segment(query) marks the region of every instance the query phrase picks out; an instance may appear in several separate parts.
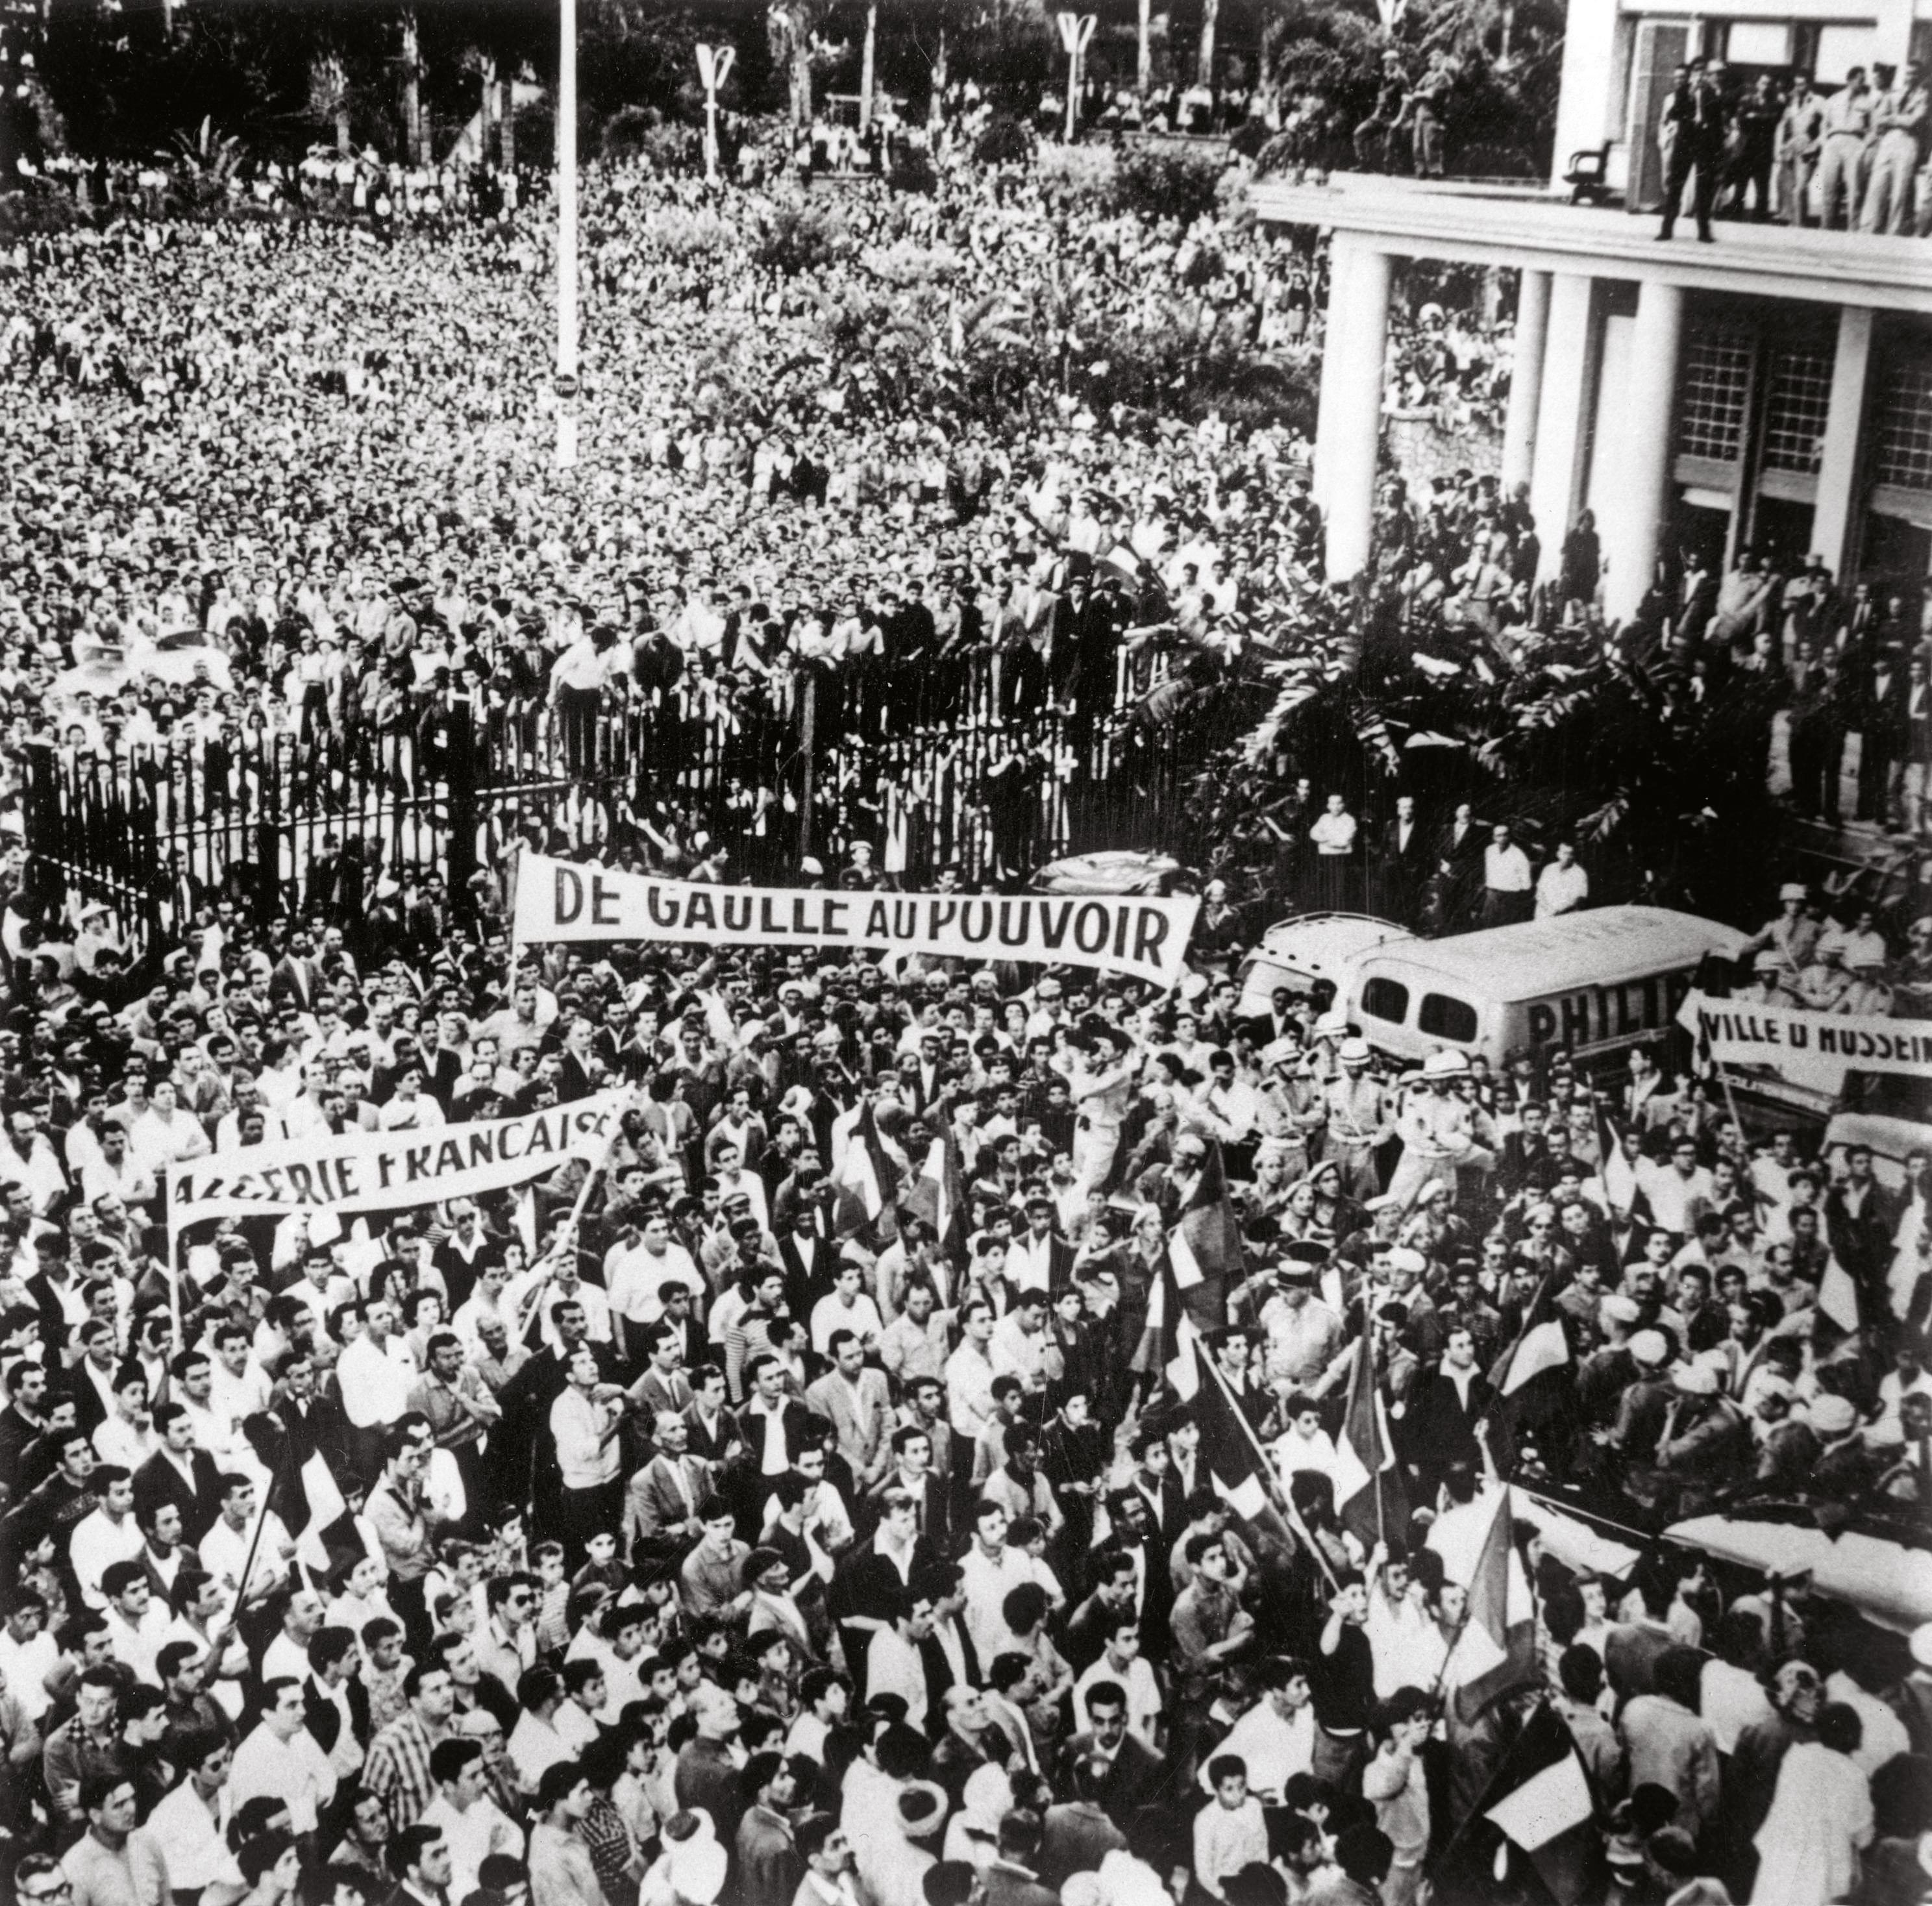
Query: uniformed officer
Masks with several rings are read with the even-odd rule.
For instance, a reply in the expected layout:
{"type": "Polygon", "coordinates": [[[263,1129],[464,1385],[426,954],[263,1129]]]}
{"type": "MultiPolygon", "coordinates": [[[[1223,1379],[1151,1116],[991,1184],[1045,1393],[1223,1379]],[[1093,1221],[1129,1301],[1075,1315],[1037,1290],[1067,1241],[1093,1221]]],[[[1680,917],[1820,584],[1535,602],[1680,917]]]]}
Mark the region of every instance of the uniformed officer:
{"type": "Polygon", "coordinates": [[[1820,222],[1826,229],[1851,229],[1855,223],[1866,146],[1871,122],[1870,95],[1864,68],[1854,67],[1847,74],[1844,85],[1825,103],[1820,170],[1820,222]],[[1838,203],[1842,195],[1844,208],[1843,225],[1838,224],[1838,203]]]}
{"type": "Polygon", "coordinates": [[[1862,231],[1904,234],[1911,229],[1914,180],[1921,163],[1928,111],[1928,94],[1915,67],[1907,62],[1893,83],[1886,86],[1874,101],[1872,120],[1874,137],[1868,178],[1858,226],[1862,231]]]}
{"type": "Polygon", "coordinates": [[[1786,222],[1796,226],[1810,224],[1810,191],[1818,163],[1823,128],[1823,102],[1811,90],[1808,75],[1801,73],[1794,77],[1791,92],[1780,117],[1777,134],[1776,159],[1780,208],[1786,222]]]}

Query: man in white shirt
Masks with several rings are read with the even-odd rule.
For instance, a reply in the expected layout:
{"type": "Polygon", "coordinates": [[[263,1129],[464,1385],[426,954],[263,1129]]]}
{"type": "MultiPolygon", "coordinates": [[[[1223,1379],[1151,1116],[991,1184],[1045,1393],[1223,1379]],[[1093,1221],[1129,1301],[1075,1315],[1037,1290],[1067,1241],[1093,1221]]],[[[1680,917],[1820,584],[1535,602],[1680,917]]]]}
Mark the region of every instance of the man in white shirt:
{"type": "Polygon", "coordinates": [[[230,1424],[233,1437],[242,1438],[242,1425],[248,1417],[268,1409],[272,1399],[272,1387],[264,1369],[253,1358],[251,1334],[238,1322],[223,1325],[215,1333],[214,1360],[210,1371],[209,1409],[217,1418],[230,1424]]]}
{"type": "Polygon", "coordinates": [[[674,1281],[685,1284],[697,1298],[704,1295],[705,1284],[688,1251],[674,1240],[668,1218],[654,1213],[642,1220],[638,1241],[634,1244],[620,1242],[607,1254],[604,1266],[609,1310],[625,1326],[626,1346],[634,1357],[640,1331],[662,1318],[664,1286],[674,1281]]]}
{"type": "Polygon", "coordinates": [[[246,1569],[245,1601],[252,1604],[274,1592],[287,1574],[287,1562],[296,1550],[280,1518],[272,1510],[258,1510],[256,1484],[247,1476],[232,1473],[224,1475],[222,1512],[202,1538],[197,1550],[203,1570],[233,1597],[242,1592],[246,1569]],[[254,1540],[258,1512],[265,1521],[259,1544],[254,1540]],[[255,1552],[252,1569],[248,1562],[251,1547],[255,1552]]]}
{"type": "Polygon", "coordinates": [[[1099,1657],[1077,1678],[1073,1691],[1074,1731],[1077,1735],[1091,1732],[1094,1723],[1088,1706],[1088,1691],[1098,1682],[1118,1684],[1126,1694],[1128,1727],[1158,1751],[1162,1747],[1160,1727],[1164,1699],[1154,1670],[1142,1655],[1139,1623],[1130,1602],[1120,1610],[1099,1657]]]}
{"type": "Polygon", "coordinates": [[[170,1885],[184,1894],[200,1894],[200,1906],[234,1906],[249,1890],[225,1838],[232,1797],[227,1785],[232,1753],[226,1739],[213,1733],[189,1739],[197,1750],[206,1748],[184,1768],[184,1778],[157,1804],[144,1829],[162,1854],[170,1885]]]}
{"type": "Polygon", "coordinates": [[[16,1590],[0,1630],[0,1673],[4,1673],[6,1691],[20,1702],[29,1720],[38,1724],[53,1698],[46,1686],[46,1676],[62,1664],[62,1653],[51,1633],[46,1629],[46,1605],[37,1592],[29,1587],[16,1590]]]}
{"type": "Polygon", "coordinates": [[[405,1340],[394,1334],[394,1312],[386,1301],[379,1299],[358,1306],[362,1328],[346,1342],[337,1364],[338,1380],[344,1412],[352,1425],[361,1430],[387,1429],[407,1410],[409,1394],[418,1374],[405,1340]]]}
{"type": "Polygon", "coordinates": [[[75,1526],[70,1542],[70,1559],[86,1604],[98,1610],[106,1608],[107,1597],[102,1585],[106,1570],[116,1561],[138,1562],[144,1539],[133,1513],[134,1491],[130,1471],[118,1465],[102,1465],[94,1468],[88,1481],[97,1496],[97,1507],[75,1526]]]}
{"type": "Polygon", "coordinates": [[[173,1619],[166,1606],[154,1598],[143,1562],[124,1559],[108,1565],[101,1577],[105,1619],[116,1658],[132,1670],[137,1679],[156,1687],[160,1684],[156,1659],[159,1649],[172,1635],[173,1619]]]}
{"type": "Polygon", "coordinates": [[[922,1733],[926,1730],[929,1696],[921,1643],[933,1632],[933,1607],[929,1597],[914,1597],[910,1590],[903,1590],[892,1622],[874,1627],[866,1648],[866,1688],[868,1698],[879,1692],[898,1694],[906,1703],[908,1724],[922,1733]]]}
{"type": "Polygon", "coordinates": [[[452,1873],[448,1897],[460,1901],[476,1889],[482,1860],[495,1853],[521,1859],[526,1847],[524,1831],[487,1794],[488,1776],[480,1743],[474,1739],[456,1737],[438,1742],[430,1753],[430,1772],[440,1790],[422,1814],[419,1824],[440,1830],[449,1848],[452,1873]]]}
{"type": "Polygon", "coordinates": [[[1500,823],[1492,829],[1490,844],[1484,851],[1484,896],[1481,923],[1485,927],[1522,922],[1531,918],[1533,906],[1531,865],[1522,849],[1514,845],[1509,826],[1500,823]]]}
{"type": "MultiPolygon", "coordinates": [[[[1268,1805],[1278,1805],[1288,1781],[1296,1774],[1312,1770],[1315,1724],[1306,1668],[1300,1662],[1276,1657],[1264,1665],[1262,1695],[1216,1749],[1216,1755],[1234,1754],[1246,1763],[1250,1791],[1268,1805]]],[[[1202,1788],[1213,1792],[1204,1765],[1198,1776],[1202,1788]]]]}
{"type": "Polygon", "coordinates": [[[326,1757],[307,1730],[302,1683],[291,1678],[275,1677],[264,1685],[260,1724],[243,1739],[236,1753],[230,1784],[230,1805],[238,1811],[250,1799],[263,1796],[276,1797],[288,1806],[292,1830],[299,1835],[315,1832],[320,1813],[333,1799],[338,1782],[326,1757]]]}
{"type": "Polygon", "coordinates": [[[93,1439],[96,1451],[103,1463],[122,1467],[132,1474],[150,1458],[157,1446],[147,1407],[148,1382],[138,1365],[124,1366],[114,1379],[114,1412],[95,1427],[93,1439]]]}
{"type": "Polygon", "coordinates": [[[422,1091],[423,1075],[420,1067],[412,1064],[396,1076],[394,1095],[378,1110],[378,1122],[383,1130],[418,1130],[440,1127],[446,1122],[441,1104],[422,1091]]]}
{"type": "Polygon", "coordinates": [[[1016,1650],[1018,1640],[1004,1619],[1004,1606],[1007,1594],[1023,1581],[1034,1580],[1029,1555],[1008,1546],[1006,1539],[1009,1520],[1006,1510],[993,1503],[982,1503],[975,1520],[974,1541],[962,1559],[964,1622],[977,1657],[982,1664],[992,1662],[1000,1653],[1016,1650]]]}
{"type": "Polygon", "coordinates": [[[170,1164],[208,1155],[213,1148],[200,1120],[178,1106],[176,1086],[172,1079],[160,1079],[153,1085],[148,1109],[136,1120],[129,1134],[130,1150],[135,1159],[159,1176],[170,1164]]]}
{"type": "Polygon", "coordinates": [[[1558,845],[1556,858],[1544,867],[1536,884],[1535,917],[1540,920],[1581,908],[1588,896],[1589,884],[1587,874],[1576,861],[1574,846],[1567,841],[1558,845]]]}

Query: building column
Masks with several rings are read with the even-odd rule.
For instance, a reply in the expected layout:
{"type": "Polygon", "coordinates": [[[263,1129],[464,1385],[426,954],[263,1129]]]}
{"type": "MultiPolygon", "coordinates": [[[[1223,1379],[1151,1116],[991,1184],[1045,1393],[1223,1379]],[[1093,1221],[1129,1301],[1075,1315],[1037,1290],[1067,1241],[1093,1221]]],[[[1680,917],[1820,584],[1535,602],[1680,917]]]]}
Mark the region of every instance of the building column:
{"type": "Polygon", "coordinates": [[[1317,507],[1325,509],[1329,460],[1328,446],[1335,412],[1331,395],[1338,359],[1337,354],[1327,347],[1335,326],[1348,309],[1347,276],[1354,253],[1344,245],[1330,243],[1329,297],[1323,320],[1324,348],[1318,386],[1318,410],[1310,494],[1317,507]]]}
{"type": "Polygon", "coordinates": [[[1514,495],[1517,486],[1532,479],[1552,275],[1525,268],[1521,273],[1515,329],[1512,374],[1500,470],[1501,488],[1505,499],[1514,495]]]}
{"type": "Polygon", "coordinates": [[[1621,424],[1613,452],[1616,482],[1606,494],[1614,499],[1615,521],[1605,524],[1603,539],[1607,570],[1604,594],[1606,616],[1613,623],[1628,620],[1637,610],[1653,580],[1669,500],[1675,437],[1676,404],[1684,313],[1684,290],[1674,285],[1648,281],[1641,285],[1630,348],[1627,392],[1618,408],[1621,424]]]}
{"type": "Polygon", "coordinates": [[[1841,307],[1826,420],[1816,482],[1811,548],[1838,578],[1856,555],[1860,487],[1860,452],[1874,318],[1870,308],[1841,307]]]}
{"type": "Polygon", "coordinates": [[[1531,470],[1531,508],[1540,545],[1540,581],[1554,581],[1560,569],[1562,547],[1577,509],[1582,489],[1594,398],[1599,329],[1594,311],[1593,281],[1586,275],[1552,274],[1547,299],[1531,470]]]}
{"type": "Polygon", "coordinates": [[[1330,582],[1352,579],[1367,564],[1372,542],[1389,302],[1394,262],[1388,253],[1365,248],[1354,249],[1341,297],[1332,288],[1324,350],[1328,377],[1324,380],[1318,455],[1326,455],[1321,490],[1325,518],[1327,574],[1330,582]]]}

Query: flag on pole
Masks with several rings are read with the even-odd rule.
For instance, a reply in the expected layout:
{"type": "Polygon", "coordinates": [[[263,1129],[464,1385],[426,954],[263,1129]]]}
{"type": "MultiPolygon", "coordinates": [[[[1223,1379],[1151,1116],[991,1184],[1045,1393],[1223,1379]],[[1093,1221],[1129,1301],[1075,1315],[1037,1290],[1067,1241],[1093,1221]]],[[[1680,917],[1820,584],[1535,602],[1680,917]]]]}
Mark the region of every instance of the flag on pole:
{"type": "Polygon", "coordinates": [[[863,1102],[856,1121],[848,1135],[844,1154],[835,1184],[837,1196],[834,1226],[841,1235],[849,1235],[869,1227],[886,1232],[890,1229],[889,1214],[898,1192],[898,1175],[880,1139],[870,1100],[863,1102]]]}
{"type": "Polygon", "coordinates": [[[1552,1418],[1561,1414],[1572,1359],[1562,1318],[1552,1305],[1550,1277],[1546,1275],[1538,1286],[1522,1327],[1514,1341],[1498,1357],[1488,1376],[1498,1400],[1492,1415],[1490,1448],[1498,1469],[1506,1475],[1514,1471],[1521,1426],[1527,1424],[1546,1430],[1552,1418]]]}
{"type": "Polygon", "coordinates": [[[1226,1294],[1232,1282],[1238,1282],[1246,1268],[1240,1226],[1228,1190],[1222,1154],[1218,1142],[1209,1139],[1198,1177],[1169,1241],[1168,1253],[1186,1312],[1201,1329],[1214,1329],[1225,1322],[1226,1294]]]}
{"type": "Polygon", "coordinates": [[[1593,1824],[1600,1796],[1595,1794],[1568,1727],[1546,1702],[1531,1712],[1472,1809],[1436,1865],[1435,1895],[1447,1906],[1487,1906],[1502,1896],[1573,1906],[1584,1896],[1600,1855],[1593,1824]]]}
{"type": "Polygon", "coordinates": [[[967,1238],[967,1203],[962,1161],[954,1132],[948,1122],[928,1148],[919,1175],[907,1195],[904,1206],[908,1215],[920,1218],[933,1227],[941,1254],[956,1263],[964,1258],[967,1238]]]}
{"type": "Polygon", "coordinates": [[[1856,1334],[1862,1325],[1862,1307],[1857,1285],[1834,1253],[1828,1253],[1816,1300],[1818,1319],[1827,1322],[1846,1335],[1856,1334]]]}
{"type": "Polygon", "coordinates": [[[1537,1678],[1534,1630],[1534,1605],[1515,1547],[1510,1491],[1498,1490],[1495,1512],[1468,1586],[1466,1623],[1452,1650],[1450,1664],[1456,1673],[1456,1697],[1460,1712],[1471,1718],[1498,1697],[1537,1678]]]}
{"type": "Polygon", "coordinates": [[[1546,1276],[1534,1298],[1524,1329],[1492,1373],[1491,1380],[1500,1397],[1512,1397],[1538,1377],[1567,1366],[1571,1361],[1568,1340],[1561,1317],[1555,1312],[1550,1300],[1549,1277],[1546,1276]]]}
{"type": "Polygon", "coordinates": [[[1376,1376],[1373,1359],[1373,1318],[1366,1316],[1350,1379],[1343,1424],[1336,1445],[1336,1463],[1334,1475],[1336,1508],[1344,1526],[1369,1548],[1393,1532],[1394,1542],[1406,1539],[1410,1512],[1376,1376]]]}
{"type": "Polygon", "coordinates": [[[1199,1456],[1212,1486],[1234,1512],[1246,1521],[1267,1525],[1286,1541],[1289,1533],[1286,1520],[1275,1506],[1267,1456],[1230,1394],[1193,1323],[1183,1317],[1178,1326],[1174,1361],[1166,1367],[1177,1392],[1188,1399],[1200,1433],[1199,1456]],[[1184,1363],[1186,1367],[1177,1382],[1174,1365],[1184,1363]]]}

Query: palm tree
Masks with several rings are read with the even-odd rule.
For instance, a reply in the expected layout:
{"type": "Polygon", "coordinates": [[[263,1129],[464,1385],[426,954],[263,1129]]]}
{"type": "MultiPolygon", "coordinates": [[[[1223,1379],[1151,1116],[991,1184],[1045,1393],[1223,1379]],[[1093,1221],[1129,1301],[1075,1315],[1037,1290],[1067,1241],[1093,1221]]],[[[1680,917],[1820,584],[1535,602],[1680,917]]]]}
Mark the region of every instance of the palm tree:
{"type": "Polygon", "coordinates": [[[350,89],[347,74],[340,58],[332,50],[321,53],[311,61],[309,72],[309,110],[314,118],[334,124],[338,154],[345,158],[351,154],[350,89]]]}
{"type": "Polygon", "coordinates": [[[420,41],[416,15],[413,7],[406,7],[400,14],[402,101],[404,143],[407,158],[416,164],[428,164],[427,128],[422,108],[420,41]]]}
{"type": "Polygon", "coordinates": [[[478,82],[480,95],[480,117],[478,158],[479,162],[487,158],[490,146],[491,128],[497,100],[497,62],[494,50],[473,44],[465,50],[461,63],[464,73],[478,82]]]}
{"type": "Polygon", "coordinates": [[[774,63],[783,65],[788,73],[790,113],[794,127],[802,129],[809,126],[812,118],[812,29],[816,8],[812,0],[784,0],[784,4],[773,4],[767,14],[767,33],[774,63]]]}
{"type": "Polygon", "coordinates": [[[1137,14],[1137,48],[1136,89],[1143,102],[1152,87],[1152,56],[1151,32],[1152,0],[1138,0],[1137,14]]]}
{"type": "Polygon", "coordinates": [[[868,0],[862,49],[859,108],[859,131],[862,138],[869,132],[872,113],[875,80],[878,0],[868,0]]]}
{"type": "Polygon", "coordinates": [[[1216,62],[1216,38],[1220,0],[1202,0],[1198,68],[1198,83],[1212,90],[1215,84],[1216,62]]]}

